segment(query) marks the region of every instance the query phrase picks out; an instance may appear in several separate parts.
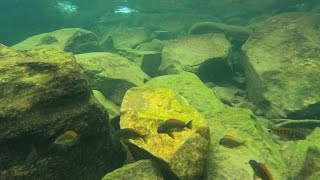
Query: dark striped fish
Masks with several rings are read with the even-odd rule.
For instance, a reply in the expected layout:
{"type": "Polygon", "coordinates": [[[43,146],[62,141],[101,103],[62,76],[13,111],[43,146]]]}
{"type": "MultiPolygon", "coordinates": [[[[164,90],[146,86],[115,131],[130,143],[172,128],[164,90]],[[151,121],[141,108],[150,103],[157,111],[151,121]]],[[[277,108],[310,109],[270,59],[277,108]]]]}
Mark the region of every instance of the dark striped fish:
{"type": "Polygon", "coordinates": [[[263,180],[273,180],[273,178],[271,174],[264,164],[260,163],[258,163],[258,162],[254,160],[250,160],[249,163],[254,172],[254,178],[257,177],[262,179],[263,180]]]}
{"type": "Polygon", "coordinates": [[[124,140],[132,139],[137,140],[135,139],[139,139],[141,138],[146,144],[147,142],[147,135],[143,134],[142,134],[137,130],[132,128],[123,128],[125,129],[121,129],[116,132],[116,135],[119,137],[124,140]]]}
{"type": "Polygon", "coordinates": [[[184,122],[177,119],[169,119],[167,120],[158,126],[157,131],[159,133],[164,133],[168,134],[171,138],[175,139],[173,133],[171,132],[178,132],[184,130],[185,127],[189,129],[192,129],[192,120],[191,120],[187,123],[184,122]]]}
{"type": "Polygon", "coordinates": [[[281,137],[285,138],[289,140],[304,140],[306,139],[306,135],[304,134],[300,131],[296,129],[292,128],[286,128],[274,126],[271,127],[272,132],[273,132],[277,135],[281,137]]]}

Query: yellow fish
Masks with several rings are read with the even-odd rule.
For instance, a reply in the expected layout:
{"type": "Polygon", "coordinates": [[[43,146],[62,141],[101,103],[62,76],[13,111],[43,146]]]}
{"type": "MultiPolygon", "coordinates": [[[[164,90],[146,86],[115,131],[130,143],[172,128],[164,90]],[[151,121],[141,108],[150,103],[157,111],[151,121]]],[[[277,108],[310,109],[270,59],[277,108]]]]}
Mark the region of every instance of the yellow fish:
{"type": "Polygon", "coordinates": [[[55,144],[67,146],[72,146],[76,144],[78,140],[78,135],[75,131],[71,130],[66,131],[64,134],[63,134],[57,137],[55,141],[54,142],[55,144]]]}

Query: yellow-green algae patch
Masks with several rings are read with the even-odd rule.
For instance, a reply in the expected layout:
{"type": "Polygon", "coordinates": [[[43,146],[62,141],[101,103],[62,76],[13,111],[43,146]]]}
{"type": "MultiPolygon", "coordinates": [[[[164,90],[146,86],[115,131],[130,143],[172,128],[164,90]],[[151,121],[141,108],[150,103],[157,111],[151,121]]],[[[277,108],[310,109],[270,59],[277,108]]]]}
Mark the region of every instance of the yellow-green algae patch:
{"type": "Polygon", "coordinates": [[[209,132],[207,124],[199,112],[189,105],[186,99],[174,91],[168,88],[160,88],[141,87],[130,89],[125,96],[121,108],[121,113],[120,128],[133,128],[144,134],[148,134],[147,143],[141,140],[131,140],[132,143],[141,148],[147,151],[158,158],[168,163],[170,167],[177,176],[185,178],[199,176],[202,172],[204,163],[208,145],[209,143],[209,132]],[[180,132],[173,132],[175,140],[166,134],[161,134],[157,133],[158,126],[166,120],[171,118],[177,119],[186,123],[192,120],[192,130],[186,128],[180,132]],[[178,167],[182,167],[181,163],[185,164],[190,161],[189,166],[192,166],[192,161],[201,167],[184,167],[186,170],[178,167]],[[199,172],[193,171],[190,169],[200,169],[199,172]],[[192,174],[183,171],[188,171],[188,168],[190,172],[195,172],[192,174]],[[193,157],[189,157],[191,153],[195,153],[193,157]]]}

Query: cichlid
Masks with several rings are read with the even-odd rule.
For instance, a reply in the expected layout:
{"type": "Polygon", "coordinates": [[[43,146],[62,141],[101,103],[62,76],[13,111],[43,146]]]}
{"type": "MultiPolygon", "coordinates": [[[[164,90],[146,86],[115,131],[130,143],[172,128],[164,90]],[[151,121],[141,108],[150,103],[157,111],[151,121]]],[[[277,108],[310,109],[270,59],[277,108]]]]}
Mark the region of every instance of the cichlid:
{"type": "Polygon", "coordinates": [[[191,120],[187,123],[184,122],[176,119],[169,119],[167,120],[158,126],[157,131],[159,133],[164,133],[168,134],[171,138],[175,139],[173,133],[171,132],[177,132],[182,131],[185,127],[191,129],[192,129],[192,120],[191,120]]]}
{"type": "Polygon", "coordinates": [[[260,163],[258,163],[258,162],[254,160],[250,160],[249,163],[254,172],[254,176],[253,174],[254,179],[256,179],[256,177],[261,178],[263,180],[273,180],[273,178],[271,174],[264,164],[260,163]]]}
{"type": "Polygon", "coordinates": [[[242,146],[242,145],[247,147],[246,142],[245,140],[241,140],[232,136],[228,135],[225,135],[224,137],[219,140],[219,144],[225,147],[230,148],[235,148],[241,146],[242,146]]]}
{"type": "Polygon", "coordinates": [[[273,126],[271,128],[272,132],[273,132],[277,135],[281,137],[285,138],[289,140],[304,140],[306,139],[306,135],[303,134],[303,133],[296,129],[292,128],[285,128],[273,126]]]}
{"type": "Polygon", "coordinates": [[[116,135],[122,139],[128,140],[129,139],[139,139],[141,138],[146,144],[147,142],[147,135],[145,135],[141,134],[138,130],[131,128],[123,128],[125,129],[121,129],[116,132],[116,135]]]}
{"type": "Polygon", "coordinates": [[[67,146],[73,146],[77,143],[78,139],[78,135],[75,131],[71,130],[70,130],[68,131],[67,131],[63,134],[57,137],[55,141],[54,140],[54,144],[62,145],[67,146]]]}

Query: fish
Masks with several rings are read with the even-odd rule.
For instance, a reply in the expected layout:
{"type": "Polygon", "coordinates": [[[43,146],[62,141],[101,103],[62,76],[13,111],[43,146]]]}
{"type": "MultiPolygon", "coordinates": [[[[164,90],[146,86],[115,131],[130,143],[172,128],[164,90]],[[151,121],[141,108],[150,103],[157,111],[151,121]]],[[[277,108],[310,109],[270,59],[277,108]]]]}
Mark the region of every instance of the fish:
{"type": "Polygon", "coordinates": [[[298,130],[293,128],[289,128],[279,127],[272,125],[274,126],[271,126],[272,133],[273,132],[277,135],[281,137],[285,138],[289,140],[304,140],[306,139],[306,135],[302,133],[302,132],[298,130]]]}
{"type": "Polygon", "coordinates": [[[138,130],[131,128],[122,128],[124,129],[119,129],[116,133],[116,135],[122,139],[128,140],[129,139],[139,139],[141,138],[146,144],[147,142],[147,135],[145,134],[141,134],[138,130]]]}
{"type": "Polygon", "coordinates": [[[184,130],[185,127],[189,129],[192,129],[192,120],[191,120],[187,123],[184,122],[176,119],[169,119],[167,120],[158,126],[157,131],[159,133],[164,133],[168,134],[171,138],[175,139],[174,136],[172,132],[178,132],[184,130]]]}
{"type": "Polygon", "coordinates": [[[78,141],[78,135],[75,131],[71,130],[69,130],[67,131],[63,134],[59,136],[55,139],[54,144],[66,146],[74,146],[78,141]]]}
{"type": "Polygon", "coordinates": [[[247,147],[246,142],[245,140],[241,140],[232,136],[228,135],[225,135],[224,137],[219,140],[219,144],[225,147],[230,148],[235,148],[243,145],[243,146],[247,147]]]}
{"type": "Polygon", "coordinates": [[[33,144],[32,146],[31,144],[31,151],[26,158],[25,161],[26,164],[31,165],[36,162],[39,158],[38,152],[33,144]]]}
{"type": "Polygon", "coordinates": [[[254,179],[256,179],[256,177],[261,178],[263,180],[273,180],[273,178],[270,172],[266,167],[265,165],[254,160],[250,160],[249,163],[254,172],[254,176],[253,174],[254,179]]]}

